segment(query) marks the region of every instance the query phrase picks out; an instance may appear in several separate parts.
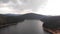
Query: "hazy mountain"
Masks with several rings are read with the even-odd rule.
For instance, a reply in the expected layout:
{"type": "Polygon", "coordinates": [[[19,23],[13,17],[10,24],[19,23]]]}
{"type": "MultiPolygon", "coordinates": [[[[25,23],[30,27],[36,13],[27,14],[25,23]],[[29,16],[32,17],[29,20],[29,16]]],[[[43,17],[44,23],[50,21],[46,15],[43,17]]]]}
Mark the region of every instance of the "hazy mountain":
{"type": "MultiPolygon", "coordinates": [[[[3,21],[5,20],[6,22],[3,22],[2,24],[13,24],[13,23],[18,23],[18,22],[21,22],[25,20],[40,20],[44,22],[48,19],[49,16],[41,15],[40,14],[35,14],[35,13],[27,13],[27,14],[22,14],[21,16],[20,14],[2,14],[0,16],[2,15],[3,18],[1,20],[3,19],[3,21]]],[[[0,23],[1,23],[1,22],[0,23]]]]}
{"type": "Polygon", "coordinates": [[[44,21],[49,17],[47,16],[38,14],[32,13],[28,13],[23,15],[22,14],[23,18],[28,19],[32,19],[44,21]]]}
{"type": "Polygon", "coordinates": [[[19,22],[24,21],[24,17],[23,19],[20,14],[5,14],[6,17],[7,15],[7,21],[10,23],[15,23],[19,22]]]}

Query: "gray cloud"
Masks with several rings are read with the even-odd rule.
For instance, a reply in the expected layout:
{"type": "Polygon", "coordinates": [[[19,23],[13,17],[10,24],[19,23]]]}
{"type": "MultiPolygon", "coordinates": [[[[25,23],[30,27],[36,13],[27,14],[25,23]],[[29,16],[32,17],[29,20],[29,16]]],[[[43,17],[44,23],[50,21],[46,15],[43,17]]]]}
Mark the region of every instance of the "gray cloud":
{"type": "Polygon", "coordinates": [[[7,3],[9,3],[9,6],[13,7],[15,9],[21,10],[30,9],[34,11],[38,10],[36,9],[38,8],[42,5],[41,4],[45,3],[47,0],[0,0],[0,2],[7,3]]]}
{"type": "Polygon", "coordinates": [[[6,3],[10,1],[8,0],[0,0],[0,2],[6,3]]]}

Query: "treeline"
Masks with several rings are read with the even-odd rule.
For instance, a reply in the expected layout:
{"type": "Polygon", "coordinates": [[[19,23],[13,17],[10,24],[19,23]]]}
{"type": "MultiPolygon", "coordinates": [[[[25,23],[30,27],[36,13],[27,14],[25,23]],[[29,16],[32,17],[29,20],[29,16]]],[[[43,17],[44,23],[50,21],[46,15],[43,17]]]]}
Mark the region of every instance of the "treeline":
{"type": "Polygon", "coordinates": [[[3,26],[11,24],[13,24],[24,21],[25,19],[29,20],[27,19],[34,20],[40,20],[44,22],[46,22],[46,21],[50,16],[41,15],[39,14],[32,13],[29,13],[25,14],[21,14],[23,15],[17,14],[0,14],[0,28],[2,24],[2,26],[3,26]]]}
{"type": "Polygon", "coordinates": [[[14,14],[15,15],[11,14],[0,14],[0,27],[7,26],[12,24],[16,24],[16,23],[24,21],[24,17],[23,19],[21,15],[18,15],[18,16],[14,14]]]}

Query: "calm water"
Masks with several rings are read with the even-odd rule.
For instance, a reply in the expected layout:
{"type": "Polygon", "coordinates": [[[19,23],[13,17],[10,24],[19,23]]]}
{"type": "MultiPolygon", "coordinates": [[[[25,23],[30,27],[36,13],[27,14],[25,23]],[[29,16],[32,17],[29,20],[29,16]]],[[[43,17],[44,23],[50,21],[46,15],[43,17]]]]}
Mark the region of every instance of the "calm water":
{"type": "Polygon", "coordinates": [[[21,23],[20,21],[19,23],[15,25],[11,25],[11,26],[0,29],[0,34],[49,34],[45,32],[44,33],[42,26],[43,22],[42,22],[39,20],[26,20],[21,23]]]}

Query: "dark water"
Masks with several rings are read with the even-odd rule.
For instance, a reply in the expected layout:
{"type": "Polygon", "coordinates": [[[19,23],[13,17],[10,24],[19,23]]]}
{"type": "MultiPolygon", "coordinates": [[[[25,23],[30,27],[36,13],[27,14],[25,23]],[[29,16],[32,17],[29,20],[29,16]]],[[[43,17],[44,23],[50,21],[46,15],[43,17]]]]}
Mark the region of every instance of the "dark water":
{"type": "Polygon", "coordinates": [[[46,31],[45,33],[42,27],[43,22],[42,22],[39,20],[26,20],[21,23],[19,23],[15,25],[11,25],[11,26],[0,29],[0,34],[48,34],[46,31]]]}

